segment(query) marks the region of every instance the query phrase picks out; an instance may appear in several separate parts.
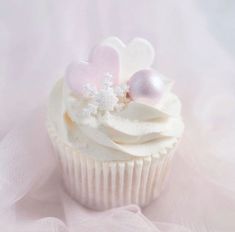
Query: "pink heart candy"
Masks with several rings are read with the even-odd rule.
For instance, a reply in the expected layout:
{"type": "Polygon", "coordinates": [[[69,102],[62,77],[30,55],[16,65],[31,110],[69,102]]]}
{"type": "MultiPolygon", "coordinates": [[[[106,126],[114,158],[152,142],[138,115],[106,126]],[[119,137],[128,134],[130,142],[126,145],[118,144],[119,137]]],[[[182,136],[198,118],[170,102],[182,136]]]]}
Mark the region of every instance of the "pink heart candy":
{"type": "Polygon", "coordinates": [[[119,71],[119,58],[118,54],[115,49],[109,46],[102,45],[95,48],[91,54],[89,58],[89,62],[82,62],[76,63],[74,62],[69,65],[66,71],[65,80],[69,87],[78,94],[82,93],[83,86],[86,84],[94,84],[98,89],[103,82],[106,74],[111,74],[113,79],[113,83],[116,84],[118,83],[119,71]]]}

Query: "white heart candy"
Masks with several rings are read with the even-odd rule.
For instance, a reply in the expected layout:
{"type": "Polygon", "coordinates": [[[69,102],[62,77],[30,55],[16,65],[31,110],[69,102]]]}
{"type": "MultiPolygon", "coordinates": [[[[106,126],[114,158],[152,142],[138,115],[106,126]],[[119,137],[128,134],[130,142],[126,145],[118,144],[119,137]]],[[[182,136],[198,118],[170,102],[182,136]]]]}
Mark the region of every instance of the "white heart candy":
{"type": "Polygon", "coordinates": [[[103,45],[107,45],[112,47],[119,53],[120,59],[120,76],[119,78],[120,82],[124,82],[128,81],[133,74],[138,71],[142,69],[147,69],[148,67],[149,69],[152,64],[154,59],[155,53],[153,46],[146,40],[141,38],[136,38],[131,41],[128,45],[125,45],[119,38],[115,37],[109,37],[102,42],[103,45]]]}

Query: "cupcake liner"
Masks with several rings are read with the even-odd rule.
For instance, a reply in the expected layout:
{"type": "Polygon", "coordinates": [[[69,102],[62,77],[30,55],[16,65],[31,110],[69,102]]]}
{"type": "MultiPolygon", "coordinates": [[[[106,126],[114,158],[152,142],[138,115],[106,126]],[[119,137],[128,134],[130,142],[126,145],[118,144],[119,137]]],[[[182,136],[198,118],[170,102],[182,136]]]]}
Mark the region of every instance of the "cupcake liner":
{"type": "Polygon", "coordinates": [[[104,161],[96,160],[83,154],[82,155],[76,147],[76,149],[65,143],[60,139],[50,122],[48,125],[48,131],[53,144],[60,160],[65,188],[69,194],[84,206],[97,210],[103,210],[129,204],[136,204],[142,207],[146,206],[154,199],[158,197],[163,187],[170,170],[171,161],[175,148],[171,148],[167,153],[158,157],[153,156],[140,158],[124,161],[104,161]]]}

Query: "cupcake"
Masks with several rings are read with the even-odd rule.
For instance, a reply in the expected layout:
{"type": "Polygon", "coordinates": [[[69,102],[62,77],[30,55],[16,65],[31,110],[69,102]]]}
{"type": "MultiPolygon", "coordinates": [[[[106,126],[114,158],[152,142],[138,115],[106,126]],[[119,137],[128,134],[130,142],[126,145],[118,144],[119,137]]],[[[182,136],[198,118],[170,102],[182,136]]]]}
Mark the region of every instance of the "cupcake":
{"type": "Polygon", "coordinates": [[[86,207],[98,210],[103,210],[129,204],[136,204],[143,207],[159,196],[169,172],[173,155],[182,135],[184,126],[181,116],[181,103],[177,96],[171,92],[173,82],[151,67],[154,59],[154,50],[151,44],[144,39],[136,38],[126,45],[116,37],[110,37],[94,48],[87,62],[74,62],[69,65],[63,78],[56,83],[50,95],[48,111],[48,132],[60,161],[65,189],[75,199],[86,207]]]}

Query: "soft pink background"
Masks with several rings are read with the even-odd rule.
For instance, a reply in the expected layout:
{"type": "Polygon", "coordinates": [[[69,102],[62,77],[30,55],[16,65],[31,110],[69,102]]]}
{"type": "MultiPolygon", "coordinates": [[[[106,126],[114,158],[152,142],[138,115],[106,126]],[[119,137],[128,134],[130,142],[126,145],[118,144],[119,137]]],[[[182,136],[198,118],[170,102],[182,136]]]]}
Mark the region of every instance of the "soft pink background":
{"type": "Polygon", "coordinates": [[[26,232],[129,231],[151,231],[171,232],[175,231],[224,232],[235,232],[235,95],[235,16],[235,5],[233,1],[205,0],[144,0],[140,1],[134,0],[81,0],[77,1],[67,0],[21,0],[0,0],[0,231],[26,232]],[[111,35],[118,36],[126,42],[136,36],[143,37],[151,41],[156,50],[155,66],[164,74],[175,80],[175,90],[182,100],[186,129],[183,141],[175,158],[171,175],[168,183],[160,198],[141,212],[137,206],[130,206],[100,213],[88,211],[75,203],[59,187],[57,165],[45,129],[45,105],[48,94],[55,80],[62,76],[67,64],[75,58],[84,59],[93,45],[102,39],[111,35]]]}

